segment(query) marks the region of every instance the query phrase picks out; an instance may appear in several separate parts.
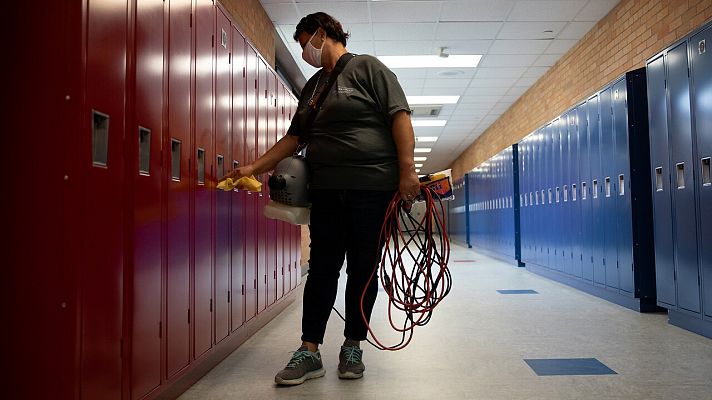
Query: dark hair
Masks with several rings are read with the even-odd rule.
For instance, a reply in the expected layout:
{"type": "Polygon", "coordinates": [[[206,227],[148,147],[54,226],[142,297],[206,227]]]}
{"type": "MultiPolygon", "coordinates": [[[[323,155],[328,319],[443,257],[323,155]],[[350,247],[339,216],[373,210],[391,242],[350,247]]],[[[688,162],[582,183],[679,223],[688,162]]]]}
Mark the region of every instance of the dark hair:
{"type": "Polygon", "coordinates": [[[346,47],[346,42],[349,36],[349,33],[344,31],[340,22],[331,16],[323,12],[317,12],[303,17],[297,25],[293,37],[295,41],[298,41],[298,37],[304,32],[313,35],[320,26],[326,32],[327,36],[341,43],[346,47]]]}

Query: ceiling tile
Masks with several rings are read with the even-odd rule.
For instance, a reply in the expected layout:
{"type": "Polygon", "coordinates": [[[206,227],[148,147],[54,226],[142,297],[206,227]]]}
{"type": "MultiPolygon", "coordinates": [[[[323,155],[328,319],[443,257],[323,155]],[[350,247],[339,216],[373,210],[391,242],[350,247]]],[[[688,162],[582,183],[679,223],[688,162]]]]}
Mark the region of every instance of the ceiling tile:
{"type": "Polygon", "coordinates": [[[569,0],[565,1],[544,1],[538,0],[536,1],[518,1],[514,6],[508,18],[509,21],[570,21],[581,11],[586,3],[586,0],[573,1],[569,0]]]}
{"type": "Polygon", "coordinates": [[[564,54],[572,48],[578,41],[574,39],[556,39],[549,42],[549,46],[546,49],[544,53],[547,54],[564,54]]]}
{"type": "Polygon", "coordinates": [[[465,92],[466,96],[492,96],[503,95],[507,93],[508,87],[476,87],[472,88],[468,88],[465,92]]]}
{"type": "Polygon", "coordinates": [[[494,39],[502,24],[501,22],[443,22],[438,24],[436,31],[436,39],[453,39],[457,40],[472,39],[494,39]]]}
{"type": "Polygon", "coordinates": [[[438,51],[442,47],[446,47],[446,53],[453,55],[464,54],[485,54],[492,44],[492,40],[481,40],[476,39],[470,40],[453,40],[434,40],[432,47],[434,52],[438,51]]]}
{"type": "Polygon", "coordinates": [[[407,39],[408,41],[427,40],[431,41],[433,38],[437,24],[433,23],[373,23],[373,30],[374,40],[398,41],[400,39],[407,39]]]}
{"type": "Polygon", "coordinates": [[[440,3],[433,1],[399,1],[397,2],[371,2],[370,5],[372,18],[373,22],[437,22],[440,9],[440,3]]]}
{"type": "Polygon", "coordinates": [[[537,55],[491,55],[487,54],[480,63],[480,66],[485,67],[520,67],[531,66],[537,58],[537,55]]]}
{"type": "Polygon", "coordinates": [[[560,54],[543,54],[537,59],[533,65],[534,66],[548,67],[552,66],[560,59],[562,55],[560,54]]]}
{"type": "Polygon", "coordinates": [[[447,1],[443,2],[440,18],[440,21],[504,21],[513,6],[514,1],[504,0],[495,1],[472,0],[468,1],[447,1]]]}
{"type": "Polygon", "coordinates": [[[576,21],[597,21],[601,19],[609,13],[612,8],[616,6],[619,2],[619,0],[593,0],[588,2],[588,3],[574,19],[576,21]]]}
{"type": "Polygon", "coordinates": [[[559,39],[570,39],[579,40],[589,31],[595,26],[596,22],[590,22],[570,22],[561,32],[557,37],[559,39]]]}
{"type": "Polygon", "coordinates": [[[435,54],[432,50],[432,41],[375,41],[374,44],[376,55],[380,56],[385,55],[392,55],[396,56],[403,55],[422,55],[435,54]]]}
{"type": "Polygon", "coordinates": [[[429,68],[426,76],[430,79],[469,79],[473,78],[477,68],[429,68]]]}
{"type": "Polygon", "coordinates": [[[529,88],[530,87],[520,86],[517,86],[510,88],[506,94],[506,95],[519,96],[520,96],[526,92],[529,88]]]}
{"type": "Polygon", "coordinates": [[[471,80],[469,79],[448,79],[440,78],[438,79],[430,78],[425,81],[424,88],[428,89],[429,88],[433,88],[446,87],[450,88],[453,87],[460,88],[467,87],[471,80]]]}
{"type": "Polygon", "coordinates": [[[302,17],[293,3],[275,3],[273,4],[264,4],[263,6],[271,20],[277,24],[291,24],[293,29],[302,17]]]}
{"type": "Polygon", "coordinates": [[[516,82],[517,78],[494,78],[482,79],[474,78],[470,83],[469,87],[474,88],[499,87],[508,87],[512,86],[516,82]]]}
{"type": "Polygon", "coordinates": [[[566,22],[505,22],[496,38],[500,39],[532,39],[536,40],[541,39],[550,39],[555,37],[566,26],[566,22]]]}
{"type": "Polygon", "coordinates": [[[495,40],[488,52],[488,54],[542,54],[549,45],[549,41],[545,40],[525,40],[495,40]]]}
{"type": "Polygon", "coordinates": [[[534,77],[524,77],[517,80],[517,82],[513,85],[516,86],[530,86],[534,84],[540,78],[534,77]]]}
{"type": "Polygon", "coordinates": [[[527,69],[527,70],[523,75],[523,77],[534,77],[538,78],[542,76],[548,71],[548,67],[538,67],[532,66],[527,69]]]}
{"type": "Polygon", "coordinates": [[[373,41],[348,41],[348,48],[350,52],[357,54],[367,54],[374,55],[374,48],[373,41]]]}
{"type": "Polygon", "coordinates": [[[478,68],[474,78],[479,78],[483,79],[488,78],[518,78],[522,76],[527,69],[526,67],[501,67],[497,68],[478,68]]]}
{"type": "Polygon", "coordinates": [[[425,79],[428,73],[427,69],[420,68],[416,69],[394,69],[392,70],[396,75],[398,79],[425,79]]]}
{"type": "Polygon", "coordinates": [[[501,99],[503,95],[494,95],[472,94],[466,94],[465,96],[461,97],[460,102],[461,104],[478,103],[489,103],[493,104],[501,99]]]}
{"type": "Polygon", "coordinates": [[[373,40],[373,28],[372,24],[368,23],[344,23],[343,26],[344,30],[350,34],[348,41],[360,41],[373,40]]]}
{"type": "Polygon", "coordinates": [[[304,3],[298,2],[297,4],[298,10],[301,16],[317,12],[325,12],[338,20],[342,23],[361,23],[370,22],[369,17],[368,2],[359,2],[347,1],[345,2],[304,3]]]}

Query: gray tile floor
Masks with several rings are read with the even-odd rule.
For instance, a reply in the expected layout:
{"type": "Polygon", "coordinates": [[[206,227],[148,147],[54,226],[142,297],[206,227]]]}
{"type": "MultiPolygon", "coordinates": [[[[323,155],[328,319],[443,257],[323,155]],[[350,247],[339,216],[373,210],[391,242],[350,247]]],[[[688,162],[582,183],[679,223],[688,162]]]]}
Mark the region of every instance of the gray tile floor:
{"type": "MultiPolygon", "coordinates": [[[[273,375],[285,365],[300,342],[301,299],[297,301],[186,392],[181,399],[426,399],[712,399],[712,340],[669,325],[665,314],[640,314],[459,246],[453,246],[451,260],[475,259],[476,262],[450,262],[454,285],[451,293],[435,311],[433,319],[427,326],[417,328],[412,344],[399,352],[380,352],[367,345],[363,354],[367,369],[363,380],[343,381],[337,378],[338,351],[342,340],[343,323],[333,312],[321,351],[327,373],[326,377],[309,381],[300,386],[283,388],[273,385],[273,375]],[[596,358],[615,371],[617,375],[587,376],[537,376],[523,360],[540,358],[596,358]],[[497,289],[534,289],[539,295],[501,295],[497,289]]],[[[384,297],[381,292],[371,325],[388,341],[396,339],[388,330],[384,297]]],[[[343,290],[337,300],[337,308],[343,310],[343,290]]]]}

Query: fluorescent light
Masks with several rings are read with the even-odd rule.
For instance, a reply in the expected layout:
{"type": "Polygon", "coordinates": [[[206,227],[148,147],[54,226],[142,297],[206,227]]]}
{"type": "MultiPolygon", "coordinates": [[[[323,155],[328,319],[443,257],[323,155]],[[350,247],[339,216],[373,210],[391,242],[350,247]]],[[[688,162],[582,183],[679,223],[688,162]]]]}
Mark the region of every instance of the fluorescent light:
{"type": "Polygon", "coordinates": [[[417,146],[414,150],[415,153],[429,153],[431,152],[431,148],[417,148],[417,146]]]}
{"type": "Polygon", "coordinates": [[[446,125],[447,121],[447,120],[425,119],[413,119],[415,120],[411,120],[412,126],[417,127],[442,127],[446,125]]]}
{"type": "Polygon", "coordinates": [[[447,57],[441,57],[437,55],[412,55],[410,56],[378,56],[378,59],[390,68],[476,68],[482,56],[483,55],[450,55],[447,57]]]}
{"type": "Polygon", "coordinates": [[[414,161],[419,161],[423,162],[427,160],[427,157],[420,156],[416,156],[415,158],[414,156],[414,161]]]}
{"type": "Polygon", "coordinates": [[[415,141],[418,142],[436,142],[438,138],[439,137],[433,136],[415,136],[415,141]]]}
{"type": "Polygon", "coordinates": [[[424,165],[421,163],[416,163],[415,166],[416,168],[420,168],[424,165]]]}
{"type": "Polygon", "coordinates": [[[418,173],[420,172],[420,169],[416,169],[415,172],[418,173]]]}
{"type": "Polygon", "coordinates": [[[428,105],[451,104],[456,104],[459,100],[460,96],[406,96],[409,105],[428,105]]]}

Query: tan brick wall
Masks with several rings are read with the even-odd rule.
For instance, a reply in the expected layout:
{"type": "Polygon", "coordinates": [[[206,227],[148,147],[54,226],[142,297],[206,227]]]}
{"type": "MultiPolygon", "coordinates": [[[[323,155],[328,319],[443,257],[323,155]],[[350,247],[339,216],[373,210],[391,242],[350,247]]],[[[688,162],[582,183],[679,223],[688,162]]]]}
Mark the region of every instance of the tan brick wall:
{"type": "Polygon", "coordinates": [[[551,120],[604,85],[629,70],[644,66],[647,59],[708,21],[712,16],[712,0],[623,0],[589,32],[480,136],[452,164],[453,177],[457,178],[505,148],[518,141],[545,123],[551,120]]]}
{"type": "Polygon", "coordinates": [[[274,25],[266,12],[258,0],[219,0],[222,4],[235,20],[236,24],[242,32],[252,43],[258,51],[273,68],[275,67],[275,46],[276,34],[274,25]]]}

